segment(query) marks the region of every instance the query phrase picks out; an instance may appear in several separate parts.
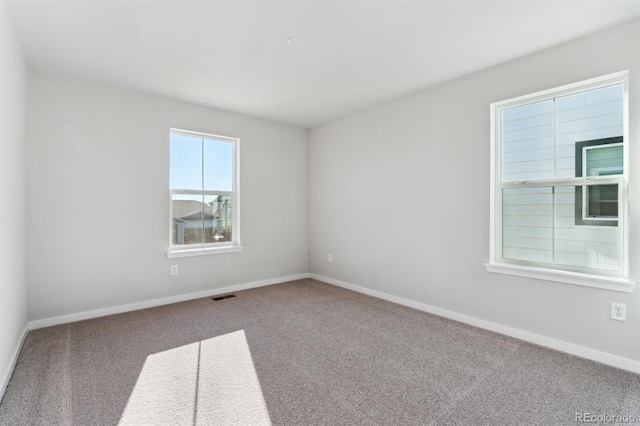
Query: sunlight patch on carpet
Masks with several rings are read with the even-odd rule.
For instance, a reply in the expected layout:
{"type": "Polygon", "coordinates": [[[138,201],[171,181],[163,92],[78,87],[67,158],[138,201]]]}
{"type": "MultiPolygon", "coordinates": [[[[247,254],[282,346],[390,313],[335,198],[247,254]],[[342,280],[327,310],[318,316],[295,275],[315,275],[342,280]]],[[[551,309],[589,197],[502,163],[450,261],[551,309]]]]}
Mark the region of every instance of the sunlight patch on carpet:
{"type": "Polygon", "coordinates": [[[155,425],[159,424],[190,425],[272,425],[244,331],[240,330],[235,332],[194,343],[148,356],[119,423],[120,426],[137,425],[155,425]]]}

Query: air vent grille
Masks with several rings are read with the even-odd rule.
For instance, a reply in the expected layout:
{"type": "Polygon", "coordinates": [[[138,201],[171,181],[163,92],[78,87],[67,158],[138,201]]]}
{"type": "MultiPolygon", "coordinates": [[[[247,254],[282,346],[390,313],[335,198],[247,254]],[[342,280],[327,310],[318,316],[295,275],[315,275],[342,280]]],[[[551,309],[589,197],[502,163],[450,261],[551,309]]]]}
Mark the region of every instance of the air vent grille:
{"type": "Polygon", "coordinates": [[[213,297],[212,296],[212,300],[217,301],[218,301],[230,298],[234,298],[237,296],[234,294],[227,294],[229,295],[224,295],[213,297]]]}

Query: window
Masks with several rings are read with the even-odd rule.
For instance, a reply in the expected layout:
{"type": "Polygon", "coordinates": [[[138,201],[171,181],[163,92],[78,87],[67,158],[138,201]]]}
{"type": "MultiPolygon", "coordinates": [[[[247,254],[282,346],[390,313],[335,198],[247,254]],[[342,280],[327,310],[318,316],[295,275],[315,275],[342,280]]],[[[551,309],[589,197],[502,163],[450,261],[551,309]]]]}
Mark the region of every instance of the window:
{"type": "Polygon", "coordinates": [[[168,257],[176,257],[205,254],[222,253],[241,250],[239,224],[239,206],[237,154],[239,141],[237,139],[172,129],[170,135],[170,246],[168,257]]]}
{"type": "MultiPolygon", "coordinates": [[[[623,137],[614,137],[575,143],[576,177],[584,177],[619,175],[623,173],[623,137]]],[[[618,195],[615,185],[595,185],[576,189],[575,196],[575,225],[617,226],[618,218],[618,195]]]]}
{"type": "Polygon", "coordinates": [[[625,72],[492,104],[492,150],[491,257],[487,270],[631,292],[633,285],[628,279],[628,262],[627,203],[626,192],[628,171],[627,152],[627,73],[625,72]]]}

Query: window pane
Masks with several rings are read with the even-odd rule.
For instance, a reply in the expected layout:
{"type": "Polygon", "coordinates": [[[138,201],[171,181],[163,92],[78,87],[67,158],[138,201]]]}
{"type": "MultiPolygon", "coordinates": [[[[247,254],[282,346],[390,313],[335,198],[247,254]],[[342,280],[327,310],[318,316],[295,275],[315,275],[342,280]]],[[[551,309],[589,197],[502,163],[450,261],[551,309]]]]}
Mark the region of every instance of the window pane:
{"type": "Polygon", "coordinates": [[[549,263],[553,262],[553,199],[552,188],[529,188],[507,189],[503,190],[503,257],[509,259],[549,263]]]}
{"type": "MultiPolygon", "coordinates": [[[[611,209],[615,209],[616,215],[618,208],[618,185],[597,185],[593,186],[579,186],[559,187],[555,188],[554,242],[555,250],[555,264],[609,270],[618,270],[618,228],[613,221],[614,226],[588,226],[577,224],[574,218],[576,209],[574,193],[586,191],[590,194],[595,190],[610,196],[615,192],[615,201],[602,209],[608,209],[606,213],[611,213],[611,209]]],[[[589,220],[588,224],[597,225],[596,221],[589,220]]],[[[578,210],[583,207],[578,205],[578,210]]]]}
{"type": "Polygon", "coordinates": [[[622,145],[609,146],[605,145],[585,149],[586,157],[585,170],[586,168],[586,176],[602,176],[622,174],[623,170],[623,149],[622,145]]]}
{"type": "Polygon", "coordinates": [[[209,139],[204,139],[204,190],[229,191],[233,191],[233,143],[213,140],[209,139]]]}
{"type": "Polygon", "coordinates": [[[210,209],[211,214],[207,216],[204,224],[205,240],[206,243],[211,243],[228,242],[232,241],[232,198],[229,196],[204,196],[205,202],[210,209]]]}
{"type": "Polygon", "coordinates": [[[172,133],[170,136],[170,188],[175,189],[189,189],[202,190],[202,138],[187,136],[172,133]]]}
{"type": "Polygon", "coordinates": [[[586,204],[587,210],[585,216],[591,218],[618,218],[618,185],[594,185],[586,188],[587,197],[586,204]]]}
{"type": "Polygon", "coordinates": [[[502,173],[502,181],[522,181],[538,179],[548,179],[554,177],[553,114],[553,101],[549,100],[514,108],[506,109],[501,112],[502,173]]]}
{"type": "Polygon", "coordinates": [[[203,233],[205,218],[212,218],[211,206],[203,202],[203,195],[198,195],[172,194],[171,206],[172,210],[172,245],[183,245],[204,244],[204,233],[203,233]]]}
{"type": "Polygon", "coordinates": [[[623,97],[624,89],[622,84],[587,91],[556,99],[556,176],[562,178],[575,177],[575,152],[574,147],[576,142],[623,136],[623,97]]]}

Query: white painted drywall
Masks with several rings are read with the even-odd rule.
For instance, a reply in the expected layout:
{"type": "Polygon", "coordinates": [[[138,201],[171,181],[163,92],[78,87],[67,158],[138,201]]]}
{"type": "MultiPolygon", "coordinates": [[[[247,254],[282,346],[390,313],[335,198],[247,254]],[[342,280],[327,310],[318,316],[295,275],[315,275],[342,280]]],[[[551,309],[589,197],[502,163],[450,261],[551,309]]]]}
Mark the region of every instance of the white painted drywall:
{"type": "Polygon", "coordinates": [[[105,86],[34,70],[29,72],[28,91],[29,116],[27,122],[30,212],[27,261],[30,319],[35,320],[303,273],[308,272],[308,130],[105,86]],[[175,259],[167,259],[169,221],[169,131],[171,127],[240,138],[242,252],[175,259]],[[170,276],[171,264],[179,264],[179,276],[170,276]]]}
{"type": "Polygon", "coordinates": [[[27,305],[25,267],[26,218],[27,214],[26,195],[26,150],[25,131],[26,69],[22,52],[4,8],[4,3],[0,1],[0,399],[14,361],[14,355],[19,345],[27,324],[27,305]]]}
{"type": "Polygon", "coordinates": [[[634,360],[640,360],[640,292],[637,288],[630,294],[486,272],[483,264],[489,260],[489,167],[490,163],[489,110],[490,103],[627,69],[630,73],[631,98],[630,183],[631,277],[640,280],[640,136],[637,118],[640,114],[639,21],[633,21],[415,94],[312,129],[310,147],[310,272],[451,311],[594,349],[634,360]],[[627,323],[609,320],[610,301],[627,303],[627,323]],[[327,253],[333,254],[333,262],[327,262],[327,253]]]}

